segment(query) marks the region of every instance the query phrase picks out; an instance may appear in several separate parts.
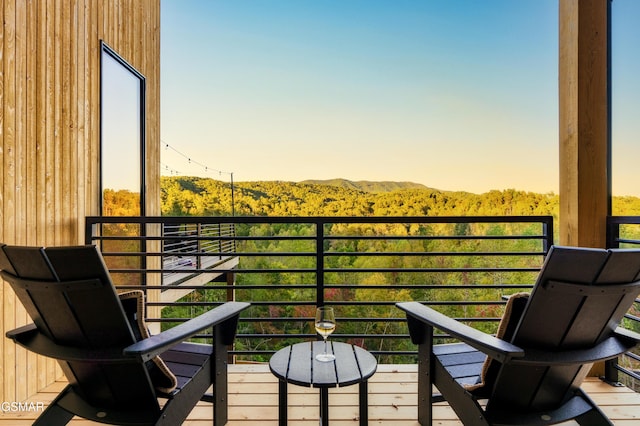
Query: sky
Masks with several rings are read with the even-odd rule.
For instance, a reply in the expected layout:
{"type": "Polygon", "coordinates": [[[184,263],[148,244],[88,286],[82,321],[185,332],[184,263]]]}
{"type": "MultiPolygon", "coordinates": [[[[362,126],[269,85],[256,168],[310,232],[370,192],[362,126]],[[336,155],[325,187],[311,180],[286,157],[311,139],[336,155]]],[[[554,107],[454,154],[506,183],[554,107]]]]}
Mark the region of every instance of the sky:
{"type": "MultiPolygon", "coordinates": [[[[163,175],[198,175],[233,181],[330,179],[410,181],[438,189],[482,193],[491,190],[515,189],[545,193],[558,191],[558,0],[197,0],[161,0],[161,137],[164,147],[161,157],[163,175]]],[[[613,108],[613,195],[640,195],[637,162],[640,150],[640,59],[637,48],[640,43],[640,0],[614,0],[612,8],[613,108]]]]}

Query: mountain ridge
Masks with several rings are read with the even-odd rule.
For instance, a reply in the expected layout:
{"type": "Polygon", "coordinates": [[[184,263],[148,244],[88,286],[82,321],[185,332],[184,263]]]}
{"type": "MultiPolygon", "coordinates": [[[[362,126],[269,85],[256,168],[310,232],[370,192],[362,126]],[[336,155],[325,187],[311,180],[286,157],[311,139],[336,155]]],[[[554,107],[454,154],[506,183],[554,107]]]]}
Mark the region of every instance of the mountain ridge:
{"type": "Polygon", "coordinates": [[[325,185],[356,190],[372,193],[391,192],[404,189],[420,189],[437,190],[434,188],[428,187],[425,185],[413,182],[403,181],[375,181],[361,180],[355,181],[342,178],[320,180],[318,179],[306,179],[297,183],[304,184],[325,185]]]}

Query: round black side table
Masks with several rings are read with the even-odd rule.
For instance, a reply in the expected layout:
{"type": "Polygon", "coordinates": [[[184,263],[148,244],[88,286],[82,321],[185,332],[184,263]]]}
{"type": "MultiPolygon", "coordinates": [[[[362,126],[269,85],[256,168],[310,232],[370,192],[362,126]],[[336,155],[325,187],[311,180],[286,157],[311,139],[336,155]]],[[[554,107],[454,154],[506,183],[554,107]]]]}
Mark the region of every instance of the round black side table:
{"type": "Polygon", "coordinates": [[[315,355],[324,351],[324,343],[320,341],[300,343],[283,348],[274,354],[270,360],[269,364],[271,372],[279,379],[279,424],[283,426],[287,425],[287,384],[291,383],[300,386],[320,388],[320,418],[322,426],[328,426],[329,417],[328,408],[328,389],[332,387],[344,386],[359,384],[359,403],[360,425],[368,425],[368,379],[375,373],[377,366],[376,360],[371,353],[357,346],[338,342],[329,341],[327,345],[327,352],[332,352],[336,357],[335,361],[323,362],[315,360],[315,355]]]}

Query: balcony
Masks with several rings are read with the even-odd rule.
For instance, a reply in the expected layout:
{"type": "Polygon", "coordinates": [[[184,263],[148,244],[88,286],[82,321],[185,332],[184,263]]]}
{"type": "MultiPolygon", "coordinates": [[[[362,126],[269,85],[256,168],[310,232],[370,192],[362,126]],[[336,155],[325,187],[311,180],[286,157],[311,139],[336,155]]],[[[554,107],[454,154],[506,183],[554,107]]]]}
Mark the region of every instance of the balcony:
{"type": "MultiPolygon", "coordinates": [[[[145,133],[149,136],[141,159],[159,159],[160,153],[159,93],[160,58],[158,1],[129,5],[137,13],[113,13],[119,4],[86,1],[84,9],[73,2],[61,5],[61,16],[79,16],[60,26],[44,19],[32,20],[20,18],[35,16],[14,2],[5,7],[7,20],[17,40],[25,40],[31,30],[43,36],[29,46],[29,57],[38,58],[53,54],[62,67],[37,68],[42,81],[56,82],[60,73],[67,76],[65,96],[23,76],[25,51],[23,43],[4,43],[4,58],[16,58],[17,72],[5,72],[5,87],[16,89],[3,98],[4,111],[9,111],[1,143],[4,155],[3,220],[3,243],[75,243],[82,232],[76,224],[88,213],[99,211],[101,165],[98,157],[79,153],[100,153],[100,108],[78,108],[82,105],[100,105],[100,68],[91,52],[99,51],[101,40],[106,33],[109,43],[147,77],[148,103],[145,112],[145,133]],[[75,61],[65,61],[70,47],[78,47],[75,61]],[[144,26],[122,24],[144,20],[149,31],[136,31],[144,26]],[[146,55],[137,55],[136,46],[146,45],[146,55]],[[53,157],[42,153],[53,153],[64,161],[50,161],[53,157]],[[36,132],[39,146],[35,152],[33,141],[36,132]],[[63,119],[38,120],[55,115],[63,119]],[[82,28],[97,28],[105,31],[86,31],[82,28]]],[[[592,230],[601,230],[606,211],[609,179],[602,178],[612,169],[605,159],[610,158],[611,111],[607,106],[611,83],[609,2],[561,2],[559,17],[560,146],[563,158],[586,156],[594,161],[560,161],[560,197],[563,201],[563,237],[578,245],[602,244],[592,230]],[[591,61],[577,61],[577,57],[590,57],[591,61]]],[[[162,249],[154,228],[151,224],[140,236],[137,259],[148,263],[118,265],[124,285],[144,285],[151,305],[149,310],[157,327],[180,319],[172,308],[197,310],[230,298],[246,298],[269,287],[247,289],[252,272],[239,264],[241,259],[256,259],[249,252],[238,257],[237,267],[222,263],[216,272],[204,263],[174,264],[170,269],[187,266],[194,270],[173,272],[180,283],[166,287],[169,271],[163,266],[162,249]],[[183,278],[206,278],[207,273],[217,274],[211,284],[201,284],[183,278]]],[[[284,338],[270,336],[271,324],[286,325],[293,339],[309,338],[309,328],[298,327],[293,315],[300,313],[301,323],[309,319],[302,308],[314,305],[316,293],[340,307],[371,308],[371,317],[380,313],[373,308],[389,307],[384,291],[400,298],[404,289],[384,285],[375,280],[397,275],[400,284],[406,277],[401,272],[385,271],[367,276],[368,283],[331,281],[340,274],[356,276],[362,272],[340,271],[339,261],[327,275],[321,291],[314,290],[313,274],[298,287],[274,289],[273,300],[255,300],[256,308],[243,322],[244,339],[235,357],[266,358],[276,346],[284,344],[284,338]],[[346,290],[361,297],[356,304],[347,305],[335,298],[346,290]],[[307,300],[277,304],[294,290],[307,300]]],[[[432,261],[434,281],[411,289],[434,292],[443,298],[430,302],[479,326],[493,327],[502,304],[499,294],[513,289],[495,286],[489,300],[478,300],[480,287],[470,285],[505,285],[498,279],[489,284],[477,282],[469,270],[438,273],[432,261]],[[461,278],[456,289],[453,278],[461,278]]],[[[54,363],[21,357],[6,343],[3,349],[2,399],[28,395],[54,379],[54,363]]],[[[400,328],[393,337],[394,327],[400,324],[392,310],[386,310],[387,317],[378,322],[352,321],[343,313],[340,338],[349,339],[348,327],[383,357],[389,341],[406,341],[400,328]]],[[[10,293],[4,292],[2,314],[4,331],[29,321],[10,293]]],[[[144,182],[149,201],[159,198],[159,161],[147,161],[144,182]]],[[[294,279],[297,272],[283,272],[272,266],[261,265],[259,277],[294,279]]],[[[153,202],[147,214],[160,214],[153,202]]],[[[361,259],[360,268],[366,268],[364,256],[350,254],[361,259]]],[[[473,245],[471,240],[460,240],[461,247],[473,245]]],[[[390,253],[379,258],[400,261],[390,253]]],[[[135,261],[135,246],[126,253],[135,261]]],[[[407,348],[406,360],[410,364],[412,348],[407,348]]],[[[426,265],[416,265],[414,270],[427,269],[426,265]]],[[[523,272],[521,283],[530,282],[523,272]]],[[[46,11],[36,7],[38,17],[46,11]]],[[[442,262],[459,255],[441,257],[442,262]]]]}
{"type": "MultiPolygon", "coordinates": [[[[417,425],[416,349],[410,342],[403,315],[393,304],[402,300],[419,300],[485,331],[494,332],[505,302],[502,296],[531,288],[554,238],[553,218],[544,216],[506,217],[237,217],[87,217],[85,242],[100,245],[115,282],[122,289],[140,288],[147,292],[148,322],[157,329],[168,327],[228,300],[251,301],[252,307],[242,316],[233,356],[230,380],[231,424],[275,424],[277,416],[277,383],[265,363],[276,350],[291,343],[317,338],[311,326],[313,309],[320,304],[334,305],[338,313],[338,331],[330,338],[361,345],[378,357],[379,369],[370,382],[370,419],[378,424],[417,425]]],[[[592,377],[583,386],[618,424],[629,424],[640,417],[640,394],[634,393],[638,354],[628,354],[605,368],[610,379],[623,381],[628,387],[613,387],[592,377]]],[[[317,418],[317,391],[291,386],[290,415],[302,424],[317,418]]],[[[610,218],[610,246],[640,245],[640,222],[633,218],[610,218]]],[[[345,424],[352,424],[357,415],[357,387],[335,390],[342,396],[333,398],[334,414],[345,424]]],[[[445,425],[461,424],[446,404],[437,410],[438,420],[445,425]]],[[[34,397],[33,401],[49,401],[64,383],[59,381],[34,397]]],[[[192,425],[211,421],[208,408],[199,407],[191,415],[192,425]]],[[[628,313],[626,326],[637,330],[635,312],[628,313]]],[[[7,413],[0,417],[0,424],[16,420],[7,413]]],[[[448,338],[445,334],[435,336],[440,342],[448,338]]]]}

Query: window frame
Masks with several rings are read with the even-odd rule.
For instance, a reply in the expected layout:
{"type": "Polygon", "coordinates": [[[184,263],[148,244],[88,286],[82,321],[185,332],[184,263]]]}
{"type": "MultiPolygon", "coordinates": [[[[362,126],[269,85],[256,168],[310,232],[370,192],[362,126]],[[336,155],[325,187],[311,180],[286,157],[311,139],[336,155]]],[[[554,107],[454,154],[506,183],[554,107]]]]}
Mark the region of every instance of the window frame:
{"type": "Polygon", "coordinates": [[[138,104],[139,112],[139,153],[140,157],[139,166],[140,173],[139,180],[140,185],[139,189],[140,199],[140,216],[146,216],[146,172],[145,168],[146,146],[146,118],[145,114],[146,110],[146,77],[125,60],[113,49],[102,40],[100,42],[100,100],[99,104],[100,112],[100,130],[99,151],[100,155],[99,166],[99,184],[100,204],[99,209],[100,215],[105,216],[104,211],[104,184],[103,180],[104,160],[104,116],[103,93],[105,89],[104,65],[105,55],[120,65],[135,78],[139,81],[139,106],[138,104]]]}

